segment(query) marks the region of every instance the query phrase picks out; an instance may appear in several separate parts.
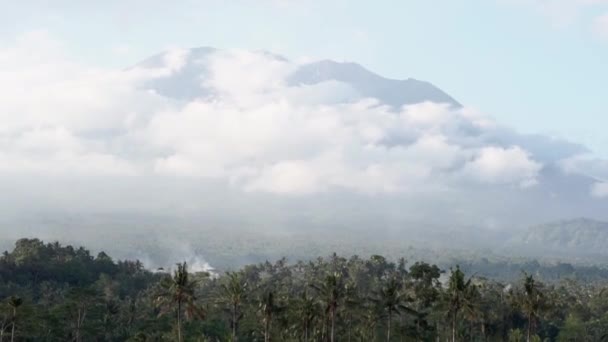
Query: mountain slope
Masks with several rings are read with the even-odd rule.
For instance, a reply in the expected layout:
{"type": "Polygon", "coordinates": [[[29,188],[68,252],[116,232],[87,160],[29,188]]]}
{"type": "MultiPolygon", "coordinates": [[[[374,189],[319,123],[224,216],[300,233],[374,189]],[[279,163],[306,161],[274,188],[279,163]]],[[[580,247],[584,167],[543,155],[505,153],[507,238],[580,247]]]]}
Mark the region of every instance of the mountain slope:
{"type": "MultiPolygon", "coordinates": [[[[427,82],[413,79],[401,80],[388,79],[374,73],[355,63],[346,63],[324,60],[299,65],[297,69],[287,77],[286,81],[289,86],[296,87],[303,85],[312,85],[330,81],[336,81],[346,84],[356,91],[358,96],[378,99],[383,104],[398,108],[404,105],[414,104],[427,101],[437,103],[445,103],[455,107],[462,107],[458,102],[442,90],[427,82]]],[[[215,53],[223,51],[210,47],[199,47],[182,51],[186,59],[184,65],[167,77],[161,77],[145,85],[164,96],[185,100],[211,95],[212,91],[204,85],[205,76],[209,73],[209,57],[215,53]]],[[[165,64],[166,53],[161,53],[153,56],[137,64],[136,67],[150,68],[161,67],[165,64]]],[[[283,62],[287,62],[286,58],[264,51],[255,53],[283,62]]]]}
{"type": "Polygon", "coordinates": [[[303,65],[287,79],[290,85],[313,84],[333,80],[349,84],[362,95],[378,99],[383,103],[397,108],[406,105],[428,101],[438,103],[446,103],[454,106],[461,107],[459,103],[450,96],[430,83],[413,79],[401,80],[396,80],[385,78],[373,73],[356,63],[341,63],[329,60],[326,60],[303,65]]]}
{"type": "Polygon", "coordinates": [[[536,251],[540,253],[547,253],[565,255],[579,255],[583,256],[600,255],[608,255],[608,222],[597,221],[580,217],[579,219],[561,221],[534,226],[518,237],[513,242],[530,251],[536,251]]]}

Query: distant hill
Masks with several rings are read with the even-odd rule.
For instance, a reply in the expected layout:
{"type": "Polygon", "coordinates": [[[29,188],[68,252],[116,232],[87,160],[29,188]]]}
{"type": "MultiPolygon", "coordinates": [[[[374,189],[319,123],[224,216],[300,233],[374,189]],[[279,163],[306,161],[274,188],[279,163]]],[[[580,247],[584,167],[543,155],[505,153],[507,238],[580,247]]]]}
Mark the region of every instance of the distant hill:
{"type": "Polygon", "coordinates": [[[596,255],[608,256],[608,222],[597,221],[585,218],[578,218],[580,219],[567,220],[544,224],[532,227],[511,241],[510,245],[519,247],[531,253],[563,255],[582,257],[596,255]]]}

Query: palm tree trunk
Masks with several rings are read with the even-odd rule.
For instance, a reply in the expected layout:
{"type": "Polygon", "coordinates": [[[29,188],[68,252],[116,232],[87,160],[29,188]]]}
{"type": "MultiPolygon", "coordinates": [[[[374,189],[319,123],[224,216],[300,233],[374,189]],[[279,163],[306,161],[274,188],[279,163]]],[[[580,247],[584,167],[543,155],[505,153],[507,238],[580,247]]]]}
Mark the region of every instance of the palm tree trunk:
{"type": "Polygon", "coordinates": [[[181,300],[178,300],[177,317],[177,328],[178,338],[178,342],[182,342],[181,320],[181,307],[182,305],[181,300]]]}
{"type": "Polygon", "coordinates": [[[265,342],[269,342],[270,340],[269,332],[270,328],[270,317],[267,316],[265,320],[264,340],[265,342]]]}
{"type": "Polygon", "coordinates": [[[532,314],[528,315],[528,321],[527,338],[527,342],[530,342],[531,335],[532,321],[532,314]]]}
{"type": "Polygon", "coordinates": [[[15,341],[14,340],[15,332],[16,319],[17,315],[17,311],[16,307],[13,307],[13,318],[12,325],[11,338],[11,342],[15,341]]]}
{"type": "Polygon", "coordinates": [[[75,341],[78,342],[79,342],[80,338],[80,326],[81,312],[79,307],[78,312],[78,314],[76,328],[75,341]]]}
{"type": "MultiPolygon", "coordinates": [[[[402,328],[405,329],[405,322],[404,315],[401,315],[400,328],[400,330],[399,337],[400,337],[399,341],[402,342],[403,342],[404,333],[405,332],[401,331],[402,328]]],[[[418,328],[417,326],[416,331],[416,339],[417,341],[418,332],[417,334],[418,328]]]]}
{"type": "MultiPolygon", "coordinates": [[[[416,320],[416,342],[419,342],[420,340],[420,317],[417,317],[416,320]]],[[[402,323],[404,325],[405,325],[403,321],[402,323]]]]}
{"type": "Polygon", "coordinates": [[[330,342],[334,342],[335,323],[335,316],[336,314],[335,309],[332,309],[331,312],[331,329],[330,338],[330,342]]]}
{"type": "Polygon", "coordinates": [[[326,342],[327,340],[328,332],[329,320],[329,316],[325,317],[324,317],[322,321],[321,334],[321,341],[326,342]]]}
{"type": "Polygon", "coordinates": [[[441,327],[438,322],[435,322],[436,340],[435,342],[441,342],[441,340],[445,335],[445,331],[446,329],[444,324],[441,324],[441,327]],[[440,332],[441,331],[443,332],[440,332]]]}
{"type": "Polygon", "coordinates": [[[392,313],[389,309],[388,315],[387,330],[387,342],[390,342],[391,334],[391,325],[392,317],[392,313]]]}
{"type": "Polygon", "coordinates": [[[78,307],[78,314],[76,328],[76,336],[75,338],[76,342],[80,342],[81,340],[81,330],[83,325],[86,318],[87,312],[86,308],[83,303],[82,305],[78,307]]]}
{"type": "Polygon", "coordinates": [[[454,312],[452,316],[451,328],[452,332],[452,342],[456,342],[456,312],[454,312]]]}
{"type": "Polygon", "coordinates": [[[352,323],[352,319],[353,319],[351,314],[349,314],[348,323],[348,328],[347,326],[348,331],[347,332],[348,338],[348,342],[351,342],[351,337],[352,323]]]}
{"type": "Polygon", "coordinates": [[[232,341],[235,342],[237,341],[236,331],[237,329],[236,330],[237,321],[236,323],[237,315],[237,304],[233,304],[232,321],[232,341]]]}

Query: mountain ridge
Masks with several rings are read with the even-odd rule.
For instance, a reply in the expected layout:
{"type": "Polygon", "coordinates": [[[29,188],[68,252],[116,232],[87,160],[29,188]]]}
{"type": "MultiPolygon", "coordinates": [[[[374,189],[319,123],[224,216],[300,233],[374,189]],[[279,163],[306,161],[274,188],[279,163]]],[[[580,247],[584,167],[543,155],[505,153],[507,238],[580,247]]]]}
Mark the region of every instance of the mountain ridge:
{"type": "MultiPolygon", "coordinates": [[[[355,62],[339,62],[327,59],[299,64],[296,70],[287,77],[286,81],[288,86],[293,87],[304,85],[312,85],[328,81],[336,81],[344,83],[350,86],[363,97],[369,97],[378,99],[384,104],[397,108],[407,105],[425,102],[444,103],[457,108],[463,107],[460,103],[448,94],[430,82],[411,78],[402,80],[387,78],[375,73],[355,62]]],[[[147,84],[148,87],[166,96],[182,99],[190,99],[207,95],[210,90],[205,88],[202,84],[199,75],[206,76],[208,71],[204,60],[213,54],[224,50],[206,46],[186,49],[182,51],[186,56],[186,60],[183,66],[168,77],[160,78],[147,84]]],[[[151,56],[134,65],[141,68],[162,67],[165,58],[169,52],[162,52],[151,56]]],[[[251,52],[271,57],[277,61],[286,62],[290,61],[283,56],[263,50],[251,52]]]]}
{"type": "Polygon", "coordinates": [[[508,245],[518,246],[529,251],[537,251],[538,254],[553,255],[573,255],[585,257],[596,255],[608,256],[608,222],[593,219],[585,217],[578,217],[578,218],[555,221],[533,226],[529,228],[514,238],[508,245]]]}

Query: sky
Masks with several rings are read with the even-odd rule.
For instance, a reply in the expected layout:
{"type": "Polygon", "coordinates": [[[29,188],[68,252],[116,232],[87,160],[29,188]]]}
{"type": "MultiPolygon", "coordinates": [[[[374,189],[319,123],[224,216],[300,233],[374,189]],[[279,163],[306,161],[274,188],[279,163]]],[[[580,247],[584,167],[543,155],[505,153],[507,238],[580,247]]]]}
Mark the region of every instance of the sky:
{"type": "Polygon", "coordinates": [[[98,2],[66,0],[49,1],[35,0],[3,1],[0,19],[0,45],[9,45],[21,34],[43,30],[60,42],[72,57],[84,63],[101,67],[124,68],[168,48],[206,46],[221,48],[265,49],[292,58],[334,59],[340,61],[354,61],[383,76],[400,79],[411,77],[432,82],[462,103],[522,132],[541,133],[577,141],[589,147],[599,156],[608,156],[608,136],[604,133],[608,122],[608,106],[605,93],[608,74],[608,0],[492,0],[430,1],[288,0],[230,1],[208,0],[197,1],[113,0],[98,2]]]}

